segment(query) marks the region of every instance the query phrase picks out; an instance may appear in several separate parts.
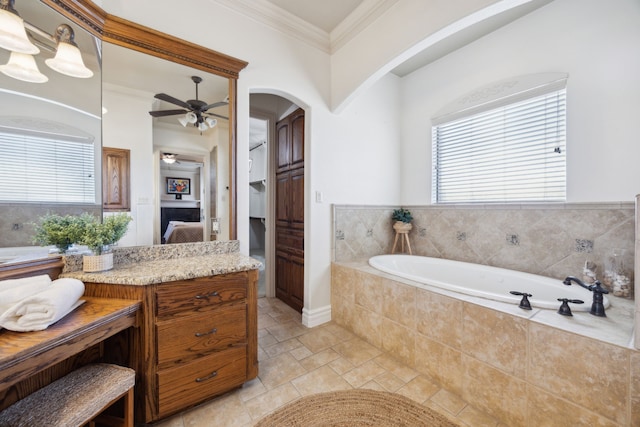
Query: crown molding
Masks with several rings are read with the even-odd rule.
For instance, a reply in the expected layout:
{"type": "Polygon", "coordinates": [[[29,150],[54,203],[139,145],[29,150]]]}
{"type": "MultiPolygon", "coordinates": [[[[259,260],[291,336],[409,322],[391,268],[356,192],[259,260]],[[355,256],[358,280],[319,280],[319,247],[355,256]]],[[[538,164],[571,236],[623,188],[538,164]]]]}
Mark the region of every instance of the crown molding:
{"type": "Polygon", "coordinates": [[[265,0],[212,0],[221,5],[281,32],[310,45],[327,53],[331,51],[330,47],[329,34],[325,31],[317,27],[281,8],[265,0]]]}
{"type": "Polygon", "coordinates": [[[396,4],[399,0],[364,0],[360,5],[337,26],[330,34],[330,53],[334,53],[342,47],[381,16],[389,9],[396,4]]]}
{"type": "Polygon", "coordinates": [[[212,0],[221,5],[305,43],[329,54],[333,53],[342,47],[399,1],[400,0],[365,0],[333,30],[330,34],[266,0],[212,0]]]}

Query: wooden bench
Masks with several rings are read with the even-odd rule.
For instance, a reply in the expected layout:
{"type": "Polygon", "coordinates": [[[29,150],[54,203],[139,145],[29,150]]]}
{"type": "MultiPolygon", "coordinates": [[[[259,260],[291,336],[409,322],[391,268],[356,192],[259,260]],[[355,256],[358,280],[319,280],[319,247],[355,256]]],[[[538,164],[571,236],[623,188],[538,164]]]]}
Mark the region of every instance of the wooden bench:
{"type": "Polygon", "coordinates": [[[110,364],[97,363],[84,366],[72,372],[22,399],[0,412],[0,426],[7,427],[57,426],[62,427],[81,426],[94,421],[107,408],[122,398],[124,402],[124,413],[122,418],[107,416],[102,417],[98,422],[110,425],[117,425],[129,427],[133,427],[133,387],[135,383],[135,371],[129,368],[110,364]]]}

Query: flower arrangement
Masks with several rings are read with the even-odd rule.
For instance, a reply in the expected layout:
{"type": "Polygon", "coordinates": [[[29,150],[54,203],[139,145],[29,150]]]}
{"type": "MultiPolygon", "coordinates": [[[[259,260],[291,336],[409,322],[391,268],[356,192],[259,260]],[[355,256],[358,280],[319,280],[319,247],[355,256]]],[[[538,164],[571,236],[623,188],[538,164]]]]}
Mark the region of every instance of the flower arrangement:
{"type": "Polygon", "coordinates": [[[412,215],[409,210],[402,208],[398,209],[393,210],[392,218],[393,220],[398,221],[405,223],[410,223],[413,219],[412,215]]]}
{"type": "Polygon", "coordinates": [[[128,225],[132,218],[125,213],[121,213],[113,216],[108,216],[101,222],[96,218],[90,215],[94,219],[85,222],[83,231],[77,242],[82,245],[86,245],[95,255],[99,255],[108,250],[110,246],[118,242],[124,235],[128,229],[128,225]]]}
{"type": "Polygon", "coordinates": [[[85,224],[89,219],[89,217],[96,218],[87,213],[80,216],[72,215],[62,215],[50,213],[41,218],[39,223],[35,225],[35,234],[33,238],[33,243],[44,246],[55,245],[62,255],[68,250],[70,246],[79,241],[85,229],[85,224]]]}

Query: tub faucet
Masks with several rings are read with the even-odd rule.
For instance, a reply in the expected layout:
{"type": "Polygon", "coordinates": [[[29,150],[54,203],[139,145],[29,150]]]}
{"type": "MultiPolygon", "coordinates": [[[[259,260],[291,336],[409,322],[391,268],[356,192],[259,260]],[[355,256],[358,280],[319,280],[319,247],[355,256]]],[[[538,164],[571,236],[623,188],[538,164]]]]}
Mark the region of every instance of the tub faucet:
{"type": "Polygon", "coordinates": [[[600,317],[606,317],[605,310],[603,302],[603,294],[607,294],[610,292],[602,287],[600,282],[596,280],[592,285],[587,285],[577,278],[573,276],[569,276],[564,279],[563,284],[567,285],[571,285],[571,282],[575,282],[577,284],[593,293],[593,302],[591,307],[590,314],[600,317]]]}

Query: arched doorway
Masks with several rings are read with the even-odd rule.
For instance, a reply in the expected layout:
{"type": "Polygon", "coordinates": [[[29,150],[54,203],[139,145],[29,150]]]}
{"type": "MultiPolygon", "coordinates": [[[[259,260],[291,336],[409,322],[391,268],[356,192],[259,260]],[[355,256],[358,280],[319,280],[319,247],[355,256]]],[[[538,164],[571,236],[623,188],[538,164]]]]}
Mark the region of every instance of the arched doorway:
{"type": "Polygon", "coordinates": [[[304,212],[304,135],[305,131],[304,112],[297,104],[279,95],[256,93],[250,95],[250,124],[249,147],[250,177],[249,199],[250,255],[262,261],[266,267],[260,273],[259,296],[277,297],[300,312],[304,305],[304,212]]]}

